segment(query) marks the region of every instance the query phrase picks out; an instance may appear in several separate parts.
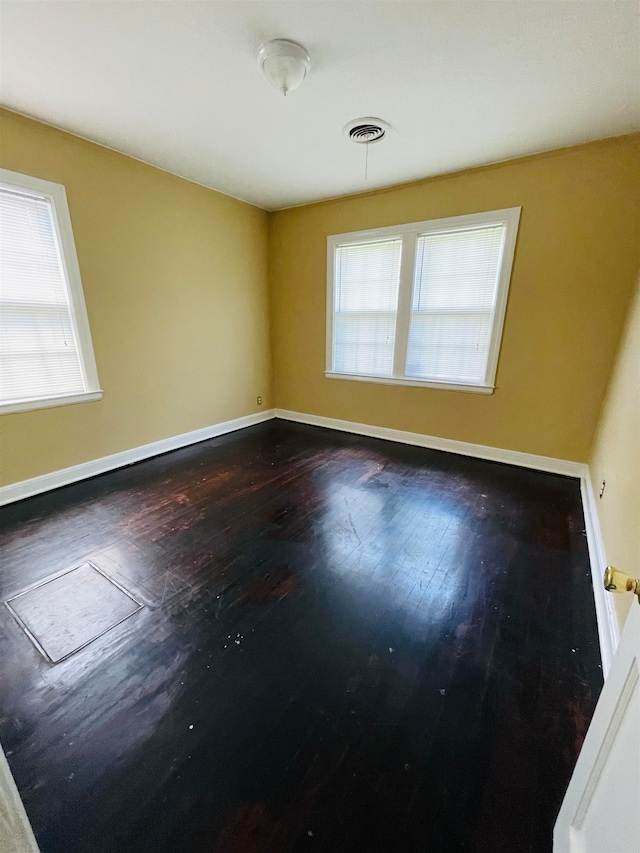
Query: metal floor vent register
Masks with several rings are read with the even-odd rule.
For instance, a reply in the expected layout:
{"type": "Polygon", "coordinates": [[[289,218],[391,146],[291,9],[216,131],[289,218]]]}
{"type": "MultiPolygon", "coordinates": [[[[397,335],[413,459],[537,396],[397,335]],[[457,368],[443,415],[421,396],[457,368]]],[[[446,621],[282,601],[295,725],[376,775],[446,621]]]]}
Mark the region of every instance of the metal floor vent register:
{"type": "Polygon", "coordinates": [[[57,574],[5,601],[6,606],[18,623],[45,658],[52,663],[57,663],[69,657],[140,610],[144,606],[135,597],[91,562],[86,562],[76,567],[57,574]]]}

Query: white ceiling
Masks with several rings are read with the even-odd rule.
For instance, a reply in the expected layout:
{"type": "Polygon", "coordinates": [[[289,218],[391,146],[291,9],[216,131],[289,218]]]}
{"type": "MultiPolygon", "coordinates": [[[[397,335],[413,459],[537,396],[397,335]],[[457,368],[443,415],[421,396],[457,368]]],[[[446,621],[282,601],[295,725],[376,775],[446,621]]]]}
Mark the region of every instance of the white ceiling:
{"type": "Polygon", "coordinates": [[[285,2],[230,0],[164,0],[21,2],[2,0],[0,7],[0,97],[7,106],[265,208],[274,209],[373,188],[640,129],[640,4],[621,0],[509,0],[505,2],[442,0],[296,0],[285,2]],[[268,85],[257,67],[254,54],[263,40],[277,37],[291,38],[305,44],[314,62],[310,77],[285,99],[268,85]],[[364,180],[364,149],[343,138],[342,126],[351,119],[369,115],[384,118],[394,129],[386,140],[369,148],[369,178],[364,180]]]}

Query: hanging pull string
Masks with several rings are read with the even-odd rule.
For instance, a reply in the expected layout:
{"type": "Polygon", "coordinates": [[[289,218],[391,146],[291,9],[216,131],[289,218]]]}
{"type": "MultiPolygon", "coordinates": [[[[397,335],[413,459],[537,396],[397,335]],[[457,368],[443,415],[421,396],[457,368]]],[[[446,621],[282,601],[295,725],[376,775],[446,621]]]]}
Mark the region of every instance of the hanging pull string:
{"type": "Polygon", "coordinates": [[[369,143],[368,140],[365,144],[365,174],[364,176],[366,181],[368,178],[368,157],[369,143]]]}

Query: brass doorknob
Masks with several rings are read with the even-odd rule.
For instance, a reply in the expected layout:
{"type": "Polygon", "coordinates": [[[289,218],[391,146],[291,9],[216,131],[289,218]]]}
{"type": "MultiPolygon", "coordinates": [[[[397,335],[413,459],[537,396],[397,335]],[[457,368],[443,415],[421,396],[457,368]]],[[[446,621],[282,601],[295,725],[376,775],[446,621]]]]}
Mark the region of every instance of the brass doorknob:
{"type": "Polygon", "coordinates": [[[638,600],[640,604],[640,579],[633,579],[620,570],[612,566],[608,566],[605,571],[604,576],[604,586],[606,590],[615,593],[620,593],[631,592],[638,596],[638,600]]]}

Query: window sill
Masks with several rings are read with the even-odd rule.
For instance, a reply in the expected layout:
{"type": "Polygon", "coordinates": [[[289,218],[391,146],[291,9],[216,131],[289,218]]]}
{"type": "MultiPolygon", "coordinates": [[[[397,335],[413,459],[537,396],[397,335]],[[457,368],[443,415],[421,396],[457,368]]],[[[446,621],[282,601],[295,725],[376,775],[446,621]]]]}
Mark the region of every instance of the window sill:
{"type": "Polygon", "coordinates": [[[46,408],[63,406],[73,404],[91,402],[101,400],[102,396],[102,390],[84,392],[76,394],[60,396],[39,398],[31,400],[16,401],[4,404],[0,404],[0,415],[36,410],[46,408]]]}
{"type": "Polygon", "coordinates": [[[470,385],[459,383],[451,383],[423,380],[415,380],[403,378],[387,377],[381,377],[333,372],[329,371],[325,371],[325,377],[331,379],[338,379],[390,385],[397,385],[459,391],[480,394],[489,395],[493,394],[495,386],[489,385],[470,385]]]}

